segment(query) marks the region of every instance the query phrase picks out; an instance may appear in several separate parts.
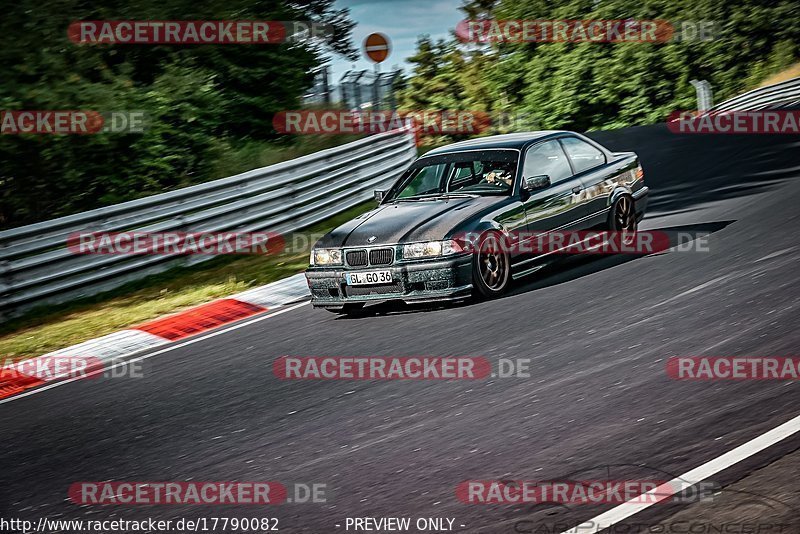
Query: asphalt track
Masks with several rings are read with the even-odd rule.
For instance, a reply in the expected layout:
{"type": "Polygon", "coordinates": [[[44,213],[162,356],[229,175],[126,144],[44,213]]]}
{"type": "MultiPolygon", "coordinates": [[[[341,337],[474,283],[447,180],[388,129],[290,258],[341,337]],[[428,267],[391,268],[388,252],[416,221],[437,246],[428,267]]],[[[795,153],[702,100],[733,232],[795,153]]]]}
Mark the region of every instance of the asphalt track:
{"type": "MultiPolygon", "coordinates": [[[[439,307],[380,306],[379,311],[348,319],[306,306],[147,359],[145,379],[82,380],[0,405],[0,516],[23,518],[81,518],[278,517],[281,532],[343,532],[346,517],[451,517],[460,533],[556,532],[597,515],[612,506],[552,506],[466,505],[456,500],[455,486],[468,479],[659,479],[683,473],[800,414],[800,391],[796,382],[690,382],[669,380],[663,368],[671,356],[797,355],[800,244],[800,138],[788,136],[674,135],[661,125],[591,135],[613,150],[635,150],[640,155],[651,192],[650,212],[640,228],[708,237],[708,251],[676,251],[644,257],[617,256],[576,259],[517,285],[508,296],[494,301],[439,307]],[[327,484],[328,502],[267,507],[79,506],[67,501],[67,489],[74,481],[263,480],[327,484]],[[272,376],[272,360],[280,356],[483,356],[494,362],[501,358],[531,358],[531,377],[472,381],[282,381],[272,376]]],[[[800,448],[797,434],[714,477],[723,486],[800,448]]],[[[637,523],[656,522],[677,510],[679,505],[657,505],[635,517],[637,523]]],[[[800,513],[793,517],[800,533],[800,513]]]]}

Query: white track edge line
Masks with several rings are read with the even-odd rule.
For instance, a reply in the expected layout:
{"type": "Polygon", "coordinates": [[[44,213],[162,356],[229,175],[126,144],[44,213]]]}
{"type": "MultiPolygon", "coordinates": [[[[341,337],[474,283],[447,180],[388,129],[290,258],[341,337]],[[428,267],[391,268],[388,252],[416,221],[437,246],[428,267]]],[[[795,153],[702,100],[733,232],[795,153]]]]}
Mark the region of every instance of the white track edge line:
{"type": "MultiPolygon", "coordinates": [[[[108,367],[104,367],[80,376],[42,386],[17,395],[0,400],[0,404],[4,404],[79,380],[123,366],[150,358],[154,356],[232,331],[249,325],[293,310],[310,303],[310,301],[306,301],[287,307],[281,307],[274,312],[268,311],[264,314],[226,328],[221,328],[203,335],[199,335],[184,341],[169,345],[159,350],[117,363],[108,367]]],[[[134,351],[126,356],[130,356],[143,351],[152,349],[152,347],[134,351]]]]}
{"type": "Polygon", "coordinates": [[[666,498],[685,489],[687,480],[695,484],[793,435],[800,431],[800,415],[741,445],[689,471],[667,483],[642,495],[658,495],[655,499],[643,499],[639,496],[570,529],[560,534],[598,533],[639,512],[666,498]],[[652,502],[632,502],[638,500],[649,500],[652,502]]]}

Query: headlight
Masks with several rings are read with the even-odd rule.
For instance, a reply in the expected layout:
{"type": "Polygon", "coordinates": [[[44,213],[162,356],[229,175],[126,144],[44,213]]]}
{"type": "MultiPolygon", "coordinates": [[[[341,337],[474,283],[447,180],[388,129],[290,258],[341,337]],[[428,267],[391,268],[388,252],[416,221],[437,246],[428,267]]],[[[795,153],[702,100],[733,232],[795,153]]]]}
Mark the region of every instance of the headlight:
{"type": "Polygon", "coordinates": [[[464,251],[462,247],[457,241],[453,240],[446,240],[442,242],[442,255],[447,255],[460,253],[464,251]]]}
{"type": "Polygon", "coordinates": [[[455,254],[462,252],[463,250],[459,244],[453,240],[448,240],[444,241],[436,241],[408,244],[403,246],[403,258],[407,259],[431,257],[455,254]]]}
{"type": "Polygon", "coordinates": [[[342,251],[339,249],[313,249],[311,256],[311,265],[333,265],[342,264],[342,251]]]}

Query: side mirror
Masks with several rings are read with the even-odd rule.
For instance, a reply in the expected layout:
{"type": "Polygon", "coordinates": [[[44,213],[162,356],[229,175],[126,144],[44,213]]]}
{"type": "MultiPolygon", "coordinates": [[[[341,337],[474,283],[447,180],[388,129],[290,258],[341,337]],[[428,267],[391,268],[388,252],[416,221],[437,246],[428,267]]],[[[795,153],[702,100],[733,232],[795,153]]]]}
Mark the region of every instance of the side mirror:
{"type": "Polygon", "coordinates": [[[380,190],[376,189],[375,191],[374,189],[374,198],[376,202],[380,204],[382,201],[384,197],[386,191],[384,190],[380,190]]]}
{"type": "Polygon", "coordinates": [[[537,175],[530,177],[524,178],[522,186],[523,190],[531,192],[547,188],[551,185],[550,177],[547,175],[537,175]]]}

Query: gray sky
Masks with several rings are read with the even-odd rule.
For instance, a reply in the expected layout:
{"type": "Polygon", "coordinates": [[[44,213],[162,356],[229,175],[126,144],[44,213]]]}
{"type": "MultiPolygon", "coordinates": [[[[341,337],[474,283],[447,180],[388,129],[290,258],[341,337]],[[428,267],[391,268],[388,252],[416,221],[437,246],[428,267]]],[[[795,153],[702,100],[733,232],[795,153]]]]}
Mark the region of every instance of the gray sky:
{"type": "Polygon", "coordinates": [[[353,30],[352,39],[354,47],[359,51],[359,60],[353,63],[334,56],[331,62],[333,75],[332,82],[337,83],[343,74],[355,65],[356,69],[373,69],[374,64],[361,54],[363,39],[372,32],[381,32],[389,37],[392,47],[391,55],[379,66],[384,73],[398,66],[407,70],[411,67],[404,59],[414,54],[417,35],[428,34],[433,38],[447,38],[458,22],[464,18],[464,14],[457,8],[462,5],[462,0],[337,0],[336,7],[349,7],[350,17],[357,24],[353,30]]]}

